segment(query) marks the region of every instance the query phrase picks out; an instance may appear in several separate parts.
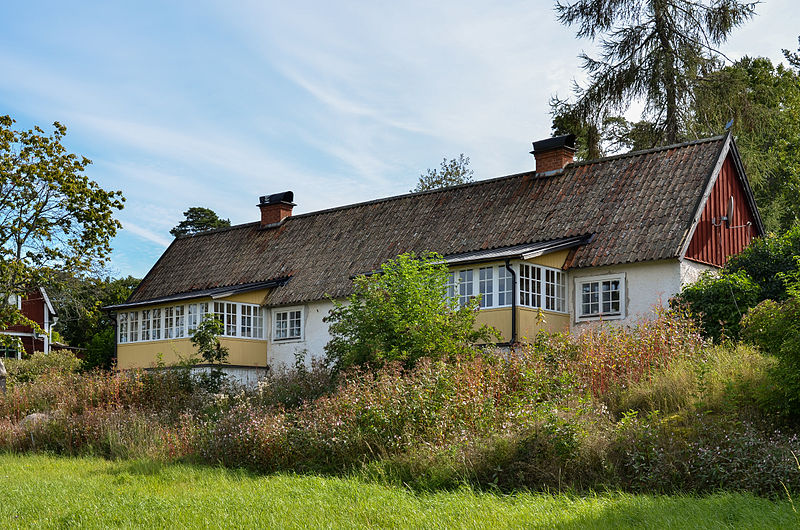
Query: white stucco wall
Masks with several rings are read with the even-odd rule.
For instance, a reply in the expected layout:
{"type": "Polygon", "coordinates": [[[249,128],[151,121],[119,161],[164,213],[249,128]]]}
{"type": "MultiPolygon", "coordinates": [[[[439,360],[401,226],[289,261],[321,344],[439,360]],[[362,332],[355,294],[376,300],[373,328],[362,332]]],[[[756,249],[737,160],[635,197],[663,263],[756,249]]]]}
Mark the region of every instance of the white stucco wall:
{"type": "Polygon", "coordinates": [[[290,306],[271,309],[268,314],[268,330],[269,334],[268,353],[268,363],[272,369],[278,369],[282,366],[294,366],[297,353],[304,354],[306,365],[310,365],[311,359],[324,357],[324,347],[330,339],[328,331],[328,325],[322,321],[334,306],[330,301],[317,301],[295,306],[290,306]],[[275,310],[283,311],[297,308],[302,308],[303,314],[303,333],[300,340],[283,340],[277,341],[273,340],[273,315],[275,310]]]}
{"type": "Polygon", "coordinates": [[[699,279],[703,272],[710,271],[718,271],[719,269],[713,266],[700,263],[689,260],[684,260],[680,263],[681,285],[682,287],[688,284],[693,283],[699,279]]]}
{"type": "Polygon", "coordinates": [[[571,319],[571,329],[577,329],[592,322],[577,322],[577,317],[575,289],[575,279],[615,274],[623,274],[625,279],[625,317],[608,321],[620,324],[632,324],[638,317],[650,315],[655,304],[667,305],[670,297],[679,292],[682,284],[683,270],[678,259],[613,266],[571,270],[568,282],[569,294],[568,294],[571,319]]]}

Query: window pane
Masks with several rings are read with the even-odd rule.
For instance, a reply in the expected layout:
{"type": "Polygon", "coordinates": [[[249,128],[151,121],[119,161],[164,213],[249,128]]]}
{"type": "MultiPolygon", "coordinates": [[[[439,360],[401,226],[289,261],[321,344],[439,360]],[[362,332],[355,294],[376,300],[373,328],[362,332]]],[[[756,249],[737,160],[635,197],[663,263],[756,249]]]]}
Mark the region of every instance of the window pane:
{"type": "Polygon", "coordinates": [[[511,274],[505,266],[503,265],[498,267],[498,306],[507,306],[512,304],[512,291],[513,283],[511,274]]]}
{"type": "Polygon", "coordinates": [[[293,338],[299,338],[301,335],[301,311],[293,311],[289,313],[289,336],[293,338]]]}
{"type": "Polygon", "coordinates": [[[459,271],[458,289],[459,295],[459,304],[462,306],[466,306],[474,295],[473,286],[473,269],[459,271]]]}
{"type": "Polygon", "coordinates": [[[282,339],[287,338],[288,328],[288,312],[280,312],[275,314],[275,330],[274,337],[277,339],[282,339]]]}
{"type": "Polygon", "coordinates": [[[481,295],[481,300],[480,307],[490,307],[494,306],[494,288],[493,267],[485,267],[479,269],[479,291],[481,295]]]}
{"type": "Polygon", "coordinates": [[[146,341],[150,340],[150,327],[151,323],[150,318],[150,310],[143,310],[141,313],[142,317],[140,335],[142,341],[146,341]]]}
{"type": "Polygon", "coordinates": [[[174,314],[175,318],[174,323],[175,328],[174,335],[177,338],[181,338],[185,336],[185,325],[186,325],[184,313],[185,309],[183,305],[174,307],[174,314]]]}
{"type": "Polygon", "coordinates": [[[118,325],[118,343],[124,343],[128,342],[128,313],[122,313],[117,315],[118,325]]]}
{"type": "Polygon", "coordinates": [[[139,340],[139,336],[138,311],[134,311],[129,313],[129,342],[135,342],[139,340]]]}
{"type": "Polygon", "coordinates": [[[520,305],[531,307],[540,307],[540,297],[542,289],[541,282],[541,268],[525,264],[520,264],[520,305]]]}

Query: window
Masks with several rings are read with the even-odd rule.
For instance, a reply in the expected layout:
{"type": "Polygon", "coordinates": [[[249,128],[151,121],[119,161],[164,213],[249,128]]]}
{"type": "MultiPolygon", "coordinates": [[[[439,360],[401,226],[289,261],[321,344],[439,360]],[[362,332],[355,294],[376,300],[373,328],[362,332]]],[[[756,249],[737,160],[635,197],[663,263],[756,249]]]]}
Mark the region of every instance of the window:
{"type": "Polygon", "coordinates": [[[241,337],[259,338],[263,338],[263,316],[261,306],[242,304],[241,309],[241,337]]]}
{"type": "Polygon", "coordinates": [[[129,327],[129,342],[135,342],[139,340],[138,311],[134,311],[129,313],[128,317],[129,327]]]}
{"type": "Polygon", "coordinates": [[[504,265],[498,266],[498,306],[509,306],[512,304],[513,286],[513,281],[512,276],[508,269],[504,265]]]}
{"type": "Polygon", "coordinates": [[[473,269],[468,269],[459,271],[458,288],[460,306],[466,306],[474,295],[473,284],[473,269]]]}
{"type": "Polygon", "coordinates": [[[144,310],[141,312],[142,318],[141,323],[141,327],[140,340],[145,341],[149,341],[151,337],[150,334],[150,328],[151,324],[150,317],[150,310],[144,310]]]}
{"type": "Polygon", "coordinates": [[[175,306],[174,311],[174,338],[181,338],[185,336],[185,317],[184,315],[185,309],[183,305],[179,306],[175,306]]]}
{"type": "Polygon", "coordinates": [[[237,336],[237,308],[239,304],[226,302],[214,302],[214,317],[221,321],[223,324],[223,335],[233,337],[237,336]]]}
{"type": "Polygon", "coordinates": [[[494,304],[494,298],[493,294],[494,288],[493,267],[483,267],[479,269],[479,290],[481,297],[480,308],[492,307],[494,304]]]}
{"type": "Polygon", "coordinates": [[[544,309],[561,312],[566,312],[566,289],[565,272],[553,269],[544,269],[545,276],[544,289],[544,309]]]}
{"type": "Polygon", "coordinates": [[[302,335],[302,311],[298,309],[291,310],[277,311],[273,313],[274,317],[274,325],[273,340],[278,340],[301,339],[302,335]]]}
{"type": "Polygon", "coordinates": [[[524,264],[520,264],[520,305],[531,307],[541,307],[540,299],[541,293],[541,274],[542,270],[541,267],[524,264]]]}
{"type": "Polygon", "coordinates": [[[448,274],[446,286],[447,298],[452,301],[456,296],[456,287],[455,272],[449,272],[448,274]]]}
{"type": "Polygon", "coordinates": [[[624,290],[624,275],[616,275],[614,276],[583,278],[576,279],[576,305],[578,317],[582,319],[612,318],[623,318],[625,297],[624,290]]]}
{"type": "Polygon", "coordinates": [[[128,313],[122,313],[117,316],[118,328],[118,339],[120,343],[124,343],[128,342],[128,313]]]}
{"type": "Polygon", "coordinates": [[[151,340],[161,340],[161,309],[157,308],[152,310],[151,327],[151,340]]]}
{"type": "Polygon", "coordinates": [[[198,304],[190,304],[187,306],[188,310],[188,315],[187,320],[188,326],[188,330],[190,334],[197,329],[199,323],[198,312],[198,304]]]}
{"type": "Polygon", "coordinates": [[[175,319],[174,314],[176,308],[172,307],[164,308],[164,338],[169,339],[174,338],[175,334],[175,319]]]}

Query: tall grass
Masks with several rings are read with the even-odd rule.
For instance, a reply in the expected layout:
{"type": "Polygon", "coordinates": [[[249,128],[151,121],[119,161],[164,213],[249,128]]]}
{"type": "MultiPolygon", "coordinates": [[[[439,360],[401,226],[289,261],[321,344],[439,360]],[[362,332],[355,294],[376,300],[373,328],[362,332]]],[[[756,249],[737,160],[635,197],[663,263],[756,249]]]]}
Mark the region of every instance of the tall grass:
{"type": "Polygon", "coordinates": [[[507,491],[526,489],[552,491],[622,488],[628,490],[688,491],[747,490],[767,495],[800,490],[800,475],[791,453],[800,453],[800,442],[792,433],[779,432],[760,408],[771,360],[746,347],[711,347],[703,342],[692,322],[679,314],[664,312],[631,328],[599,326],[577,336],[541,335],[533,345],[510,354],[489,352],[442,361],[423,360],[410,369],[392,363],[376,371],[348,371],[335,377],[322,365],[275,374],[255,390],[230,389],[217,395],[206,392],[184,371],[76,374],[62,371],[46,371],[33,382],[16,384],[0,401],[0,448],[13,451],[48,451],[76,455],[94,454],[117,458],[139,457],[217,464],[266,472],[352,473],[422,489],[456,488],[463,484],[507,491]],[[22,421],[32,411],[46,414],[40,421],[22,421]]]}

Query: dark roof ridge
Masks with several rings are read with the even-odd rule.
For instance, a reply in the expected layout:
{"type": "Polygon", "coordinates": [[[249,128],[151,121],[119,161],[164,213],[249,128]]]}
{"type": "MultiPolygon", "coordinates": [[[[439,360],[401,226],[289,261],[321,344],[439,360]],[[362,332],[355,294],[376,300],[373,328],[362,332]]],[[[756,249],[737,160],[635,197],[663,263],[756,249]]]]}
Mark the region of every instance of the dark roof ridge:
{"type": "Polygon", "coordinates": [[[417,192],[413,192],[392,196],[373,199],[366,201],[308,212],[287,217],[286,221],[297,218],[306,217],[347,209],[403,199],[407,198],[451,191],[498,181],[506,179],[518,178],[527,175],[536,176],[536,172],[531,170],[513,174],[479,180],[461,184],[417,192]]]}
{"type": "Polygon", "coordinates": [[[663,146],[659,146],[645,150],[633,151],[616,155],[612,155],[596,159],[581,161],[577,161],[572,163],[567,166],[579,166],[595,164],[624,158],[651,154],[656,152],[679,148],[687,147],[704,143],[708,143],[723,140],[726,136],[726,134],[716,136],[692,140],[684,142],[663,146]]]}
{"type": "Polygon", "coordinates": [[[176,240],[182,239],[186,239],[201,236],[209,235],[246,227],[260,224],[259,220],[258,221],[243,223],[226,227],[217,228],[203,231],[192,234],[188,234],[176,237],[176,240]]]}

